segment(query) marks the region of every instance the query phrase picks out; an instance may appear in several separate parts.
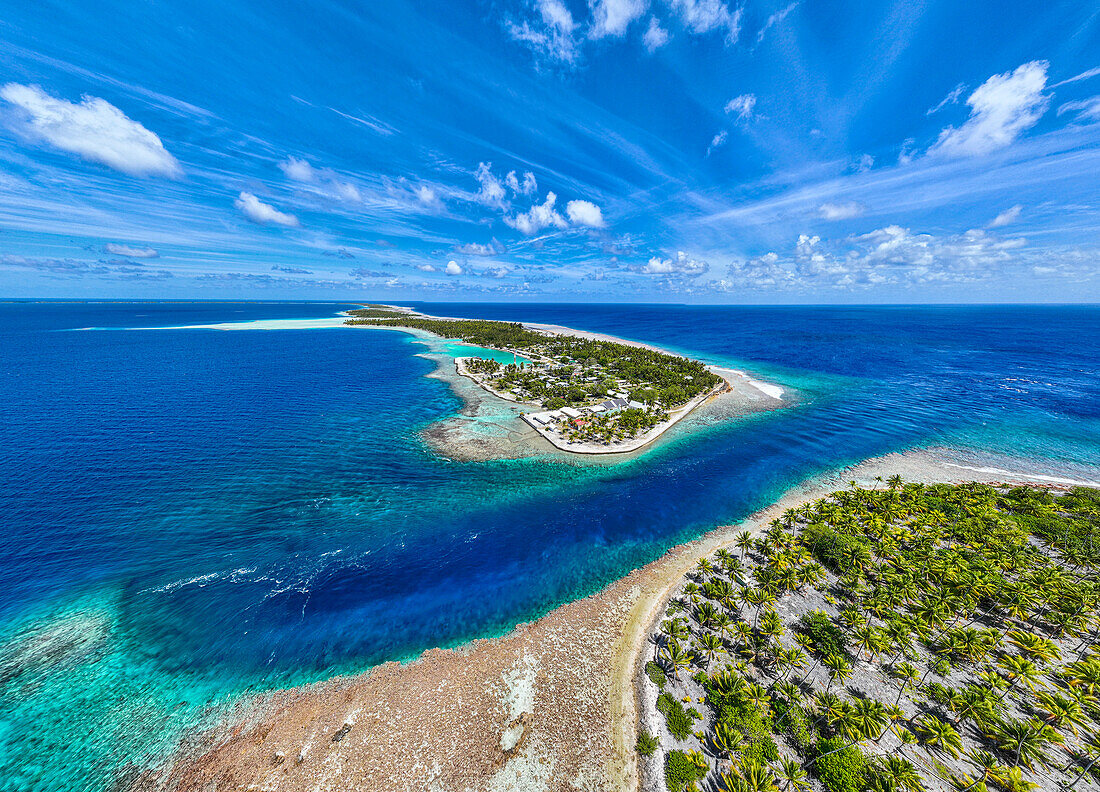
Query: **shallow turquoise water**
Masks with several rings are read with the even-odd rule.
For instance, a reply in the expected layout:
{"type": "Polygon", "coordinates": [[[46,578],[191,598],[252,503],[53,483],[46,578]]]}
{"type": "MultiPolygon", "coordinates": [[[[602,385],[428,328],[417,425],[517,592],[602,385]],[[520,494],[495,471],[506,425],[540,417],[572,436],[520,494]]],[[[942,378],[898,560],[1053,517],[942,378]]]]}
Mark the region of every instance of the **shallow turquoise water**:
{"type": "Polygon", "coordinates": [[[516,363],[523,364],[531,363],[528,359],[522,356],[483,347],[456,342],[444,342],[442,346],[451,357],[476,357],[495,360],[504,364],[516,363]]]}
{"type": "Polygon", "coordinates": [[[419,441],[419,429],[457,410],[459,403],[406,334],[349,330],[57,332],[78,327],[146,327],[331,315],[347,306],[288,304],[0,305],[0,515],[0,790],[106,790],[120,772],[158,760],[185,732],[243,693],[310,680],[500,631],[598,587],[714,525],[743,517],[807,476],[875,454],[923,444],[949,443],[1001,457],[1032,455],[1040,468],[1085,477],[1100,469],[1100,309],[1090,308],[1012,309],[726,309],[677,307],[431,306],[430,312],[559,323],[659,343],[717,363],[740,365],[799,390],[797,408],[676,437],[643,457],[609,467],[526,461],[458,464],[435,456],[419,441]]]}

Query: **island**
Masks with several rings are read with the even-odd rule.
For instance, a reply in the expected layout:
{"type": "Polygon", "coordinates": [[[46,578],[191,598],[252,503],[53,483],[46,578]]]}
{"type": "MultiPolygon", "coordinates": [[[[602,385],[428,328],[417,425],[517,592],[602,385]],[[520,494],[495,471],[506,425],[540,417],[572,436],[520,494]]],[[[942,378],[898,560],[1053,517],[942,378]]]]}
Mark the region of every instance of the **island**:
{"type": "MultiPolygon", "coordinates": [[[[456,357],[454,370],[490,394],[522,408],[521,420],[556,448],[573,454],[620,454],[644,448],[711,397],[731,391],[731,381],[704,363],[647,346],[576,333],[565,328],[548,328],[510,322],[432,317],[394,306],[372,305],[348,312],[347,325],[398,328],[420,331],[511,355],[512,362],[503,362],[495,357],[456,357]]],[[[762,391],[777,401],[779,394],[762,391]]]]}

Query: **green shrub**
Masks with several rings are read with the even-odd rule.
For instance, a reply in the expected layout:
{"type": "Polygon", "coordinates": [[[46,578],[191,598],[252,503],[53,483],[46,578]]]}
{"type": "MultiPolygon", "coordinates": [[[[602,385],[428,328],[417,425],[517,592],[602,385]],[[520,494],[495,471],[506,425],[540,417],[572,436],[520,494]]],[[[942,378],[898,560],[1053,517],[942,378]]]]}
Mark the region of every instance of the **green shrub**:
{"type": "Polygon", "coordinates": [[[864,788],[864,778],[866,767],[866,759],[860,750],[854,746],[843,747],[847,742],[843,737],[833,737],[819,740],[816,747],[818,758],[814,765],[815,773],[822,782],[828,792],[861,792],[864,788]]]}
{"type": "Polygon", "coordinates": [[[673,750],[666,755],[665,772],[666,785],[669,792],[679,792],[685,788],[694,785],[695,781],[705,776],[705,772],[700,769],[685,752],[678,750],[673,750]]]}
{"type": "Polygon", "coordinates": [[[852,565],[852,558],[871,559],[871,544],[849,534],[840,532],[819,523],[814,523],[805,527],[802,532],[802,540],[811,550],[814,556],[827,568],[838,575],[848,573],[854,574],[858,577],[862,576],[858,568],[852,565]]]}
{"type": "Polygon", "coordinates": [[[804,615],[799,622],[799,631],[811,639],[815,651],[824,656],[833,655],[843,656],[846,654],[843,642],[843,635],[840,629],[824,611],[816,610],[804,615]]]}
{"type": "Polygon", "coordinates": [[[636,750],[640,755],[648,757],[654,753],[659,745],[660,741],[658,737],[651,735],[643,730],[639,732],[636,744],[636,750]]]}
{"type": "Polygon", "coordinates": [[[645,673],[653,683],[657,685],[659,689],[663,690],[667,681],[666,675],[663,669],[656,662],[650,661],[645,664],[645,673]]]}
{"type": "Polygon", "coordinates": [[[738,752],[741,761],[754,761],[763,766],[779,758],[778,746],[770,736],[765,735],[750,742],[738,752]]]}
{"type": "Polygon", "coordinates": [[[801,754],[805,754],[813,743],[812,728],[804,711],[799,704],[790,704],[780,697],[772,700],[773,718],[773,732],[786,734],[791,743],[801,754]]]}
{"type": "Polygon", "coordinates": [[[664,714],[669,732],[678,739],[684,740],[691,736],[694,722],[702,716],[694,708],[685,710],[681,703],[666,691],[658,697],[656,706],[657,710],[664,714]]]}

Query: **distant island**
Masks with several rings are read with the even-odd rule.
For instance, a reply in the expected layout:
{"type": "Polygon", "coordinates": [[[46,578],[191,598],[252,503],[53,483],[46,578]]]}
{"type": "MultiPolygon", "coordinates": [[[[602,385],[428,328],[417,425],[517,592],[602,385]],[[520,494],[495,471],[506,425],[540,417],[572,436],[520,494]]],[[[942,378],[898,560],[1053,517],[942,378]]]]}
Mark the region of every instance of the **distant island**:
{"type": "Polygon", "coordinates": [[[731,382],[703,363],[646,346],[588,334],[574,334],[566,328],[545,329],[514,322],[429,317],[397,306],[373,305],[347,312],[347,325],[401,328],[425,332],[512,355],[511,364],[491,357],[458,357],[455,361],[455,373],[465,376],[496,397],[537,410],[520,416],[532,429],[560,450],[582,454],[613,454],[634,451],[649,444],[710,397],[731,390],[731,382]]]}

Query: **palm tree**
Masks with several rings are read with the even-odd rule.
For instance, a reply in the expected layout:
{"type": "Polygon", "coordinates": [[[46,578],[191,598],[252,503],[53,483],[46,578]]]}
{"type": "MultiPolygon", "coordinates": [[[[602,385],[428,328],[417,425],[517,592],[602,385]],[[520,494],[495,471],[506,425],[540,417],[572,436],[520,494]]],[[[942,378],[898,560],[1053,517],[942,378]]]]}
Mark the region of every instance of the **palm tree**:
{"type": "Polygon", "coordinates": [[[838,678],[842,683],[852,676],[852,671],[847,659],[843,655],[830,654],[822,661],[824,666],[829,669],[829,682],[826,689],[828,691],[838,678]]]}
{"type": "Polygon", "coordinates": [[[905,790],[909,792],[924,792],[924,787],[919,774],[910,761],[898,756],[886,756],[873,761],[872,772],[883,777],[888,780],[890,789],[899,790],[905,790]]]}
{"type": "Polygon", "coordinates": [[[732,774],[724,774],[720,777],[725,788],[739,792],[778,792],[773,773],[766,765],[755,759],[743,759],[732,774]]]}
{"type": "Polygon", "coordinates": [[[933,749],[956,758],[963,747],[960,735],[954,728],[934,715],[927,714],[915,723],[915,730],[925,745],[933,749]]]}
{"type": "Polygon", "coordinates": [[[1057,730],[1066,725],[1074,735],[1078,735],[1078,727],[1087,725],[1089,719],[1078,699],[1064,697],[1057,693],[1039,692],[1036,697],[1040,710],[1044,716],[1043,720],[1057,730]]]}
{"type": "Polygon", "coordinates": [[[1014,756],[1012,767],[1023,765],[1032,770],[1035,761],[1046,767],[1045,750],[1047,745],[1051,743],[1063,744],[1063,739],[1053,727],[1046,723],[1032,719],[1026,720],[1006,719],[992,730],[989,736],[996,741],[999,749],[1014,756]]]}
{"type": "Polygon", "coordinates": [[[998,761],[997,757],[988,752],[978,749],[967,754],[970,763],[980,772],[973,778],[968,775],[963,776],[964,781],[970,781],[969,785],[964,788],[959,789],[959,792],[967,792],[980,784],[984,785],[991,781],[998,784],[1002,784],[1007,768],[998,761]]]}
{"type": "Polygon", "coordinates": [[[1079,774],[1069,783],[1061,787],[1060,792],[1066,792],[1073,789],[1083,776],[1089,773],[1092,769],[1100,760],[1100,734],[1093,734],[1085,743],[1083,746],[1087,756],[1091,756],[1091,760],[1084,766],[1079,774]]]}
{"type": "Polygon", "coordinates": [[[782,788],[783,792],[791,788],[795,792],[799,792],[810,789],[811,785],[806,772],[797,760],[788,758],[782,758],[780,764],[778,774],[778,778],[784,782],[782,788]]]}
{"type": "Polygon", "coordinates": [[[743,559],[748,549],[751,548],[753,541],[751,535],[748,531],[742,531],[737,536],[735,542],[736,547],[741,551],[742,559],[743,559]]]}
{"type": "Polygon", "coordinates": [[[805,666],[806,656],[803,650],[798,647],[793,647],[789,648],[780,648],[777,654],[777,663],[782,671],[780,681],[785,680],[790,671],[800,669],[805,666]]]}
{"type": "Polygon", "coordinates": [[[664,649],[664,659],[666,664],[671,670],[674,677],[678,678],[679,671],[690,667],[691,663],[691,654],[682,648],[678,641],[674,640],[669,640],[664,649]]]}
{"type": "Polygon", "coordinates": [[[1018,648],[1023,655],[1042,664],[1053,662],[1059,658],[1060,651],[1054,642],[1027,631],[1017,629],[1009,632],[1006,636],[1009,643],[1018,648]]]}
{"type": "Polygon", "coordinates": [[[1034,691],[1036,686],[1040,683],[1040,672],[1035,664],[1021,655],[1005,655],[998,659],[997,663],[1003,669],[1003,673],[1009,683],[1001,697],[1002,701],[1013,689],[1018,683],[1023,682],[1030,690],[1034,691]]]}
{"type": "Polygon", "coordinates": [[[706,657],[708,666],[717,656],[723,647],[721,639],[715,635],[710,633],[706,633],[699,638],[699,646],[704,657],[706,657]]]}

